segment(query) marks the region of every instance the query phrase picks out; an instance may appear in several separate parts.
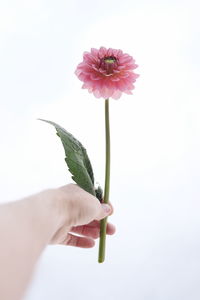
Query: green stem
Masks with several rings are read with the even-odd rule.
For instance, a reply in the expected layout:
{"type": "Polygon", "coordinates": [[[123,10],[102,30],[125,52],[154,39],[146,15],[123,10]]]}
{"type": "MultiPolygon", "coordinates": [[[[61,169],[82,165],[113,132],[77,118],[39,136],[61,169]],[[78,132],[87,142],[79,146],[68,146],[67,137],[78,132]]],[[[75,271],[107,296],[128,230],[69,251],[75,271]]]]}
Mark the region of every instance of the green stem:
{"type": "MultiPolygon", "coordinates": [[[[109,114],[109,99],[105,99],[105,125],[106,145],[106,156],[105,175],[105,185],[104,192],[103,203],[108,203],[109,201],[110,178],[110,133],[109,114]]],[[[104,218],[100,223],[100,234],[99,249],[99,253],[98,262],[100,263],[104,262],[105,258],[105,252],[106,236],[107,218],[104,218]]]]}

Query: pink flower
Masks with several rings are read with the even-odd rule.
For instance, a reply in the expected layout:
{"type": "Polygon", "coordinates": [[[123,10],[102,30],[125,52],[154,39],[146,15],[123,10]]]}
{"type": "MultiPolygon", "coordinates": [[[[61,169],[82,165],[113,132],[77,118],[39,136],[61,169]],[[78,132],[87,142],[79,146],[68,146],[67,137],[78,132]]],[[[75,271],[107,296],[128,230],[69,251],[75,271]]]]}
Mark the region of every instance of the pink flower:
{"type": "Polygon", "coordinates": [[[88,89],[89,92],[94,94],[94,96],[98,98],[102,97],[106,99],[111,97],[115,99],[119,99],[123,92],[127,94],[132,94],[131,90],[135,89],[133,84],[140,75],[134,73],[133,70],[138,67],[135,63],[135,60],[131,56],[127,54],[122,52],[122,50],[118,50],[110,48],[101,47],[99,50],[94,48],[91,49],[91,52],[84,52],[83,56],[83,60],[77,67],[75,73],[80,80],[84,83],[82,88],[88,89]]]}

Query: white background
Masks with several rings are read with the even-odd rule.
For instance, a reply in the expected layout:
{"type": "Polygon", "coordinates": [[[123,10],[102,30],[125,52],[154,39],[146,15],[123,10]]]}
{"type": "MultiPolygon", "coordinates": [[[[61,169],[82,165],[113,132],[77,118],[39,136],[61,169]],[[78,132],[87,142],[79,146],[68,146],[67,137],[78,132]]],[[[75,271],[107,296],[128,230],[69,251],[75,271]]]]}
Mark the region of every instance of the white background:
{"type": "Polygon", "coordinates": [[[77,137],[87,149],[94,168],[96,178],[103,186],[104,174],[104,101],[95,98],[85,90],[81,90],[81,83],[74,75],[75,68],[82,59],[82,52],[102,46],[121,49],[134,57],[139,67],[136,72],[140,74],[133,96],[124,95],[119,101],[111,100],[112,162],[111,187],[111,200],[115,208],[115,213],[110,220],[118,226],[116,236],[107,238],[107,249],[106,262],[100,266],[97,262],[98,247],[88,250],[59,246],[50,246],[43,254],[36,269],[32,283],[24,300],[52,300],[57,299],[86,300],[133,300],[196,300],[200,298],[199,280],[200,276],[200,193],[199,189],[200,169],[200,96],[199,86],[200,82],[200,40],[199,1],[180,1],[176,0],[150,1],[145,0],[101,1],[84,0],[68,1],[61,0],[55,1],[36,0],[18,1],[2,0],[0,6],[0,154],[1,202],[13,200],[50,187],[55,187],[71,182],[64,160],[64,152],[53,128],[35,119],[40,118],[50,119],[60,124],[77,137]]]}

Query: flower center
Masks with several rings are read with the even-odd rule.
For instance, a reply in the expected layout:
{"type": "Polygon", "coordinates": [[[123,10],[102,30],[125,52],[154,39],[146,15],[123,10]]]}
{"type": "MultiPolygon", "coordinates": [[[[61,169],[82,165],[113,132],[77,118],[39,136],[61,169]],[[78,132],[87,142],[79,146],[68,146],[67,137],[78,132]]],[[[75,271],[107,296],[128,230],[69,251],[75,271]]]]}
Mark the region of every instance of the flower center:
{"type": "Polygon", "coordinates": [[[117,59],[113,56],[109,56],[102,58],[100,64],[100,68],[106,71],[106,76],[111,76],[113,73],[113,69],[117,67],[117,59]]]}
{"type": "Polygon", "coordinates": [[[112,56],[108,56],[110,57],[105,57],[104,60],[104,62],[108,64],[112,64],[116,62],[116,58],[112,56]]]}

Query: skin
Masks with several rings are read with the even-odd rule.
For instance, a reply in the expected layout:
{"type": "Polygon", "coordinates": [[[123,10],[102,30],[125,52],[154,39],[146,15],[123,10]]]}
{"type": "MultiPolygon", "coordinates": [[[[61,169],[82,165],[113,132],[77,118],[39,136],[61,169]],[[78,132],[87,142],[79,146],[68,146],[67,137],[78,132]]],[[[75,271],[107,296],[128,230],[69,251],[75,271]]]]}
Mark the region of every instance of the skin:
{"type": "MultiPolygon", "coordinates": [[[[113,213],[112,206],[108,205],[102,204],[94,197],[76,185],[70,184],[59,188],[46,190],[21,200],[6,204],[0,206],[0,239],[1,243],[0,254],[0,299],[9,300],[17,300],[22,299],[25,290],[29,282],[36,263],[41,253],[48,244],[58,244],[86,248],[90,248],[94,246],[95,242],[94,240],[99,237],[99,220],[113,213]]],[[[112,224],[108,224],[107,229],[107,234],[114,234],[115,228],[112,224]]]]}

